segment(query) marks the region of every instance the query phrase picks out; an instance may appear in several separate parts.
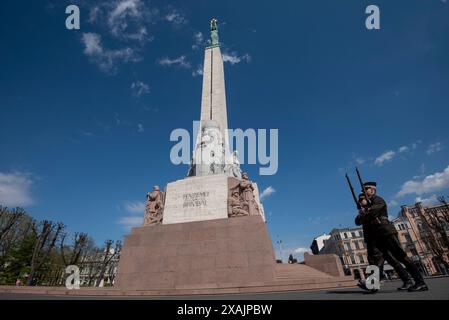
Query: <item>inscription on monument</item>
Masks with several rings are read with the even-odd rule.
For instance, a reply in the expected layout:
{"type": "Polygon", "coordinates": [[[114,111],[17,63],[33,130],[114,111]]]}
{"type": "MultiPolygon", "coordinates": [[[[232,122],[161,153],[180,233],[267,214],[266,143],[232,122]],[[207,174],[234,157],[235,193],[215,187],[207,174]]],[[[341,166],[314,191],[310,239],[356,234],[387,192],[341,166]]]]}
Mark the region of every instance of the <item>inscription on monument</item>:
{"type": "Polygon", "coordinates": [[[165,203],[163,224],[179,223],[186,222],[228,218],[227,206],[228,190],[228,186],[227,182],[228,176],[225,174],[219,174],[196,177],[192,177],[172,182],[167,185],[167,195],[165,203]]]}
{"type": "Polygon", "coordinates": [[[183,204],[183,208],[194,207],[198,207],[207,206],[207,198],[209,197],[209,193],[210,192],[207,191],[203,192],[198,192],[183,194],[183,198],[184,202],[183,204]]]}

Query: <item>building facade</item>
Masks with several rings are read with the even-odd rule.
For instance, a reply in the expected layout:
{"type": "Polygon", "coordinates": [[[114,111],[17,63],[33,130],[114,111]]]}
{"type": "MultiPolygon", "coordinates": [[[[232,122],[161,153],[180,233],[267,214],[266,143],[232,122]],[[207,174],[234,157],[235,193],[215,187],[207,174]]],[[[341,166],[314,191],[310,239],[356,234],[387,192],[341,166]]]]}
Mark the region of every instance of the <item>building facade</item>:
{"type": "Polygon", "coordinates": [[[356,278],[364,278],[365,271],[368,264],[366,245],[363,236],[363,231],[361,227],[354,228],[334,229],[329,233],[330,237],[326,240],[323,241],[323,246],[319,253],[320,254],[335,254],[340,257],[341,262],[345,272],[348,275],[352,275],[356,278]]]}
{"type": "Polygon", "coordinates": [[[325,233],[315,238],[314,239],[310,248],[313,254],[319,254],[319,253],[324,246],[324,241],[329,239],[331,236],[325,233]]]}
{"type": "Polygon", "coordinates": [[[447,203],[444,203],[427,207],[423,207],[421,203],[416,203],[415,205],[409,206],[402,206],[399,216],[406,220],[410,226],[410,235],[415,244],[416,253],[413,257],[414,261],[419,267],[423,274],[428,275],[449,274],[449,207],[447,203]]]}

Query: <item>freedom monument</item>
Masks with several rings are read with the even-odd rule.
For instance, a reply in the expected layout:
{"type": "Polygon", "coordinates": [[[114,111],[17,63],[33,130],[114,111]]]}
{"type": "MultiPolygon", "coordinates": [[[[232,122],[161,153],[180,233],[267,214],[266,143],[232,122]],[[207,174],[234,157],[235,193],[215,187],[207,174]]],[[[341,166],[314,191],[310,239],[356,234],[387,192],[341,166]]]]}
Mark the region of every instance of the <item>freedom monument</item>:
{"type": "Polygon", "coordinates": [[[249,179],[248,175],[241,171],[237,153],[229,151],[227,113],[223,59],[221,54],[216,19],[211,19],[211,45],[205,48],[200,124],[188,173],[185,178],[168,183],[162,191],[157,185],[147,194],[142,226],[133,228],[125,238],[118,267],[116,280],[112,288],[81,288],[74,290],[61,287],[1,287],[0,292],[54,295],[97,296],[158,296],[198,294],[219,294],[294,291],[355,286],[355,280],[345,275],[339,258],[334,254],[304,255],[304,264],[277,264],[272,243],[266,224],[263,207],[260,201],[257,184],[249,179]]]}
{"type": "Polygon", "coordinates": [[[200,127],[187,177],[167,184],[163,192],[157,185],[147,194],[143,225],[132,229],[131,235],[126,236],[120,259],[115,287],[120,290],[138,290],[156,294],[242,292],[258,292],[351,286],[355,283],[348,277],[344,276],[339,259],[336,255],[305,256],[305,264],[286,265],[276,263],[273,247],[266,225],[263,207],[260,201],[257,183],[250,181],[246,173],[241,171],[236,152],[230,152],[229,145],[225,84],[223,58],[221,53],[216,19],[212,19],[210,26],[211,37],[209,46],[205,48],[200,121],[200,127]]]}

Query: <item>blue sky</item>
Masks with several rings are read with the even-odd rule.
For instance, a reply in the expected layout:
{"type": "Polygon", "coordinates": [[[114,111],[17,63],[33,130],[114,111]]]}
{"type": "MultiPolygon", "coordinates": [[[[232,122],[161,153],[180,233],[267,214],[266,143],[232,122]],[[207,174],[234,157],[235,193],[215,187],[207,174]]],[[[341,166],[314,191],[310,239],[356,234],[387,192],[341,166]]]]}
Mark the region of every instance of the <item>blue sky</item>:
{"type": "Polygon", "coordinates": [[[99,243],[109,238],[118,239],[128,232],[126,225],[142,217],[141,204],[153,184],[163,185],[186,176],[187,167],[171,165],[169,134],[175,128],[191,129],[192,121],[199,118],[202,77],[198,74],[203,58],[203,49],[211,17],[218,18],[222,50],[226,57],[225,68],[229,125],[233,128],[279,128],[279,170],[275,176],[258,176],[259,165],[242,165],[261,189],[275,190],[263,200],[273,243],[282,238],[286,252],[301,252],[310,245],[313,237],[336,227],[353,226],[354,208],[343,174],[358,164],[366,180],[378,180],[380,194],[390,203],[390,215],[396,216],[401,204],[412,204],[419,198],[428,203],[436,195],[449,195],[449,40],[449,2],[441,0],[421,1],[294,1],[282,3],[269,1],[170,1],[119,0],[109,1],[8,1],[3,1],[0,13],[0,199],[4,204],[24,206],[35,218],[63,221],[71,231],[86,231],[99,243]],[[76,3],[81,9],[81,30],[66,30],[65,6],[76,3]],[[381,29],[369,31],[365,28],[365,8],[370,4],[378,5],[381,12],[381,29]]]}

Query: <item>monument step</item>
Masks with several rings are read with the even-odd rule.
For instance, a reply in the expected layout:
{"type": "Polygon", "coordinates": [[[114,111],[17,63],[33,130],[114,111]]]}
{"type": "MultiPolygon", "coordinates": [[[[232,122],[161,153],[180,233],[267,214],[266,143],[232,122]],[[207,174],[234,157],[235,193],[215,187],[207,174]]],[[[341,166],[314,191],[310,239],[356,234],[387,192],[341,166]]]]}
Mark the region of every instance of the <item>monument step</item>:
{"type": "Polygon", "coordinates": [[[330,275],[310,267],[305,265],[299,264],[277,264],[275,268],[276,276],[277,279],[306,279],[311,278],[326,279],[335,278],[330,275]]]}
{"type": "Polygon", "coordinates": [[[69,290],[63,287],[27,287],[5,286],[0,286],[0,293],[14,293],[59,296],[70,296],[99,297],[112,296],[116,297],[135,296],[157,296],[161,297],[168,296],[205,295],[235,294],[242,293],[257,293],[280,292],[292,291],[321,290],[354,287],[356,284],[354,280],[342,277],[329,279],[287,280],[283,281],[279,280],[269,284],[248,286],[202,287],[196,286],[168,289],[138,290],[126,290],[115,288],[82,288],[78,290],[69,290]]]}

